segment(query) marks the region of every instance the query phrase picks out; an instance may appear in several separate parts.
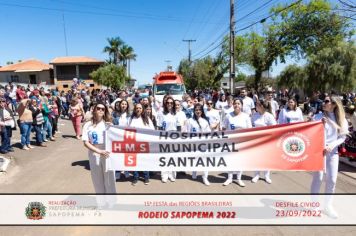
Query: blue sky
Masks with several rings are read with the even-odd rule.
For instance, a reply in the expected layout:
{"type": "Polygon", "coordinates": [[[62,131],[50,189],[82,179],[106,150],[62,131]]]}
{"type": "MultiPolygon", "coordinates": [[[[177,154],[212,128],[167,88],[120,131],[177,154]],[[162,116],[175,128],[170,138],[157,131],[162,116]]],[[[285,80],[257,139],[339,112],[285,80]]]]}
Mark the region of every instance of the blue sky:
{"type": "MultiPolygon", "coordinates": [[[[73,0],[0,0],[0,14],[2,19],[0,23],[1,32],[0,41],[0,65],[5,65],[7,61],[14,61],[35,58],[47,63],[55,57],[66,55],[63,25],[63,14],[65,21],[68,50],[68,56],[87,56],[99,59],[107,59],[107,55],[101,51],[107,44],[106,38],[118,36],[135,49],[137,60],[131,64],[131,75],[138,80],[139,84],[150,83],[155,73],[166,69],[168,59],[175,70],[178,66],[179,62],[188,55],[188,44],[181,40],[186,39],[193,39],[197,41],[191,44],[193,59],[203,56],[221,42],[221,36],[228,32],[230,0],[105,0],[97,1],[73,0]]],[[[240,29],[268,15],[268,11],[271,6],[280,3],[290,3],[294,1],[282,0],[235,0],[236,22],[236,30],[240,29]]],[[[278,74],[285,65],[280,64],[273,68],[273,75],[278,74]]],[[[246,30],[259,30],[262,26],[258,24],[246,30]]],[[[218,50],[213,50],[210,55],[215,55],[218,50]]]]}

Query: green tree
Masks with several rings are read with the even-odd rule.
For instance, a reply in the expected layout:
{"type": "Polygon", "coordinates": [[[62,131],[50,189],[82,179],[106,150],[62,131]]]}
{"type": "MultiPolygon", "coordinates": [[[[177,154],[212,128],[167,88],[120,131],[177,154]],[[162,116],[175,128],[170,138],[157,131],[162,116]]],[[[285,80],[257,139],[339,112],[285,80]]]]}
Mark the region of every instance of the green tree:
{"type": "Polygon", "coordinates": [[[126,71],[128,76],[130,77],[130,61],[132,60],[136,60],[137,55],[134,53],[134,49],[132,47],[125,44],[120,48],[120,59],[122,63],[122,64],[126,71]]]}
{"type": "Polygon", "coordinates": [[[280,87],[284,87],[291,91],[292,89],[296,89],[301,88],[304,86],[303,82],[305,81],[306,75],[303,67],[300,67],[294,64],[286,67],[280,74],[277,78],[277,85],[280,87]]]}
{"type": "Polygon", "coordinates": [[[120,37],[114,37],[110,38],[107,38],[107,41],[109,45],[104,47],[103,52],[108,53],[109,55],[109,60],[106,62],[111,63],[112,63],[116,65],[120,62],[120,49],[124,43],[121,39],[120,37]]]}
{"type": "Polygon", "coordinates": [[[124,67],[113,64],[107,64],[103,66],[98,68],[97,70],[90,73],[90,77],[97,83],[111,88],[114,89],[122,89],[129,80],[129,77],[126,76],[125,69],[124,67]]]}
{"type": "Polygon", "coordinates": [[[340,42],[331,47],[323,48],[314,55],[310,55],[309,60],[305,68],[307,76],[304,82],[304,88],[309,94],[313,91],[326,91],[335,90],[339,92],[347,92],[354,89],[356,86],[356,48],[354,42],[340,42]]]}
{"type": "Polygon", "coordinates": [[[280,11],[288,5],[280,5],[272,9],[272,12],[276,14],[270,27],[274,29],[279,39],[294,55],[303,57],[314,54],[326,47],[335,44],[350,35],[352,31],[352,25],[349,24],[348,21],[332,11],[332,7],[329,1],[323,0],[313,0],[306,2],[302,2],[282,11],[280,11]]]}
{"type": "Polygon", "coordinates": [[[182,74],[185,81],[185,84],[188,90],[192,90],[196,88],[204,89],[205,88],[211,88],[220,87],[219,83],[222,78],[226,72],[228,67],[224,62],[223,55],[220,53],[215,59],[209,56],[192,62],[190,62],[186,59],[181,61],[178,69],[178,73],[182,74]]]}

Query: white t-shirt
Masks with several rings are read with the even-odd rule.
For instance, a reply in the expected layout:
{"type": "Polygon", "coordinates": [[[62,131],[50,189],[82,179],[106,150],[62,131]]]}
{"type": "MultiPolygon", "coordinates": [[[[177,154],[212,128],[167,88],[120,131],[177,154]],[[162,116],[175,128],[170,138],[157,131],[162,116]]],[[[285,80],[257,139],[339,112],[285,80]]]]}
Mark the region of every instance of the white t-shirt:
{"type": "Polygon", "coordinates": [[[223,122],[225,119],[226,115],[234,111],[234,107],[233,106],[229,107],[227,104],[226,106],[224,106],[221,112],[221,119],[222,123],[221,121],[221,126],[223,126],[223,122]]]}
{"type": "Polygon", "coordinates": [[[278,123],[281,124],[291,123],[300,122],[304,121],[304,118],[301,110],[298,106],[297,109],[295,111],[284,108],[281,111],[278,118],[278,123]]]}
{"type": "Polygon", "coordinates": [[[260,127],[272,125],[276,125],[276,121],[273,115],[268,112],[263,112],[265,113],[261,115],[259,112],[257,112],[253,114],[251,120],[252,118],[252,123],[253,127],[260,127]]]}
{"type": "MultiPolygon", "coordinates": [[[[214,125],[220,123],[220,114],[218,110],[212,109],[210,111],[208,110],[205,111],[205,114],[209,121],[210,125],[214,125]]],[[[219,126],[218,126],[213,130],[217,130],[219,126]]]]}
{"type": "Polygon", "coordinates": [[[176,113],[176,115],[178,118],[179,123],[182,128],[185,124],[187,120],[187,118],[185,112],[181,111],[180,111],[176,113]]]}
{"type": "Polygon", "coordinates": [[[85,123],[83,127],[82,138],[83,141],[88,141],[92,144],[96,145],[99,144],[104,144],[105,138],[105,131],[107,127],[107,124],[103,121],[99,122],[98,124],[94,126],[92,122],[93,121],[87,121],[89,122],[85,123]]]}
{"type": "Polygon", "coordinates": [[[180,126],[180,123],[177,115],[173,115],[172,113],[163,114],[163,112],[160,112],[157,117],[157,126],[161,128],[166,131],[177,131],[177,126],[180,126]]]}
{"type": "Polygon", "coordinates": [[[135,128],[149,129],[154,130],[154,126],[150,118],[148,118],[149,123],[148,125],[144,124],[142,118],[133,117],[129,122],[129,126],[135,128]]]}
{"type": "Polygon", "coordinates": [[[278,109],[279,111],[279,106],[278,102],[277,102],[273,99],[269,102],[271,102],[271,106],[272,114],[275,118],[277,114],[278,109]]]}
{"type": "Polygon", "coordinates": [[[225,106],[227,106],[227,101],[221,102],[219,99],[216,103],[215,108],[220,110],[225,106]]]}
{"type": "Polygon", "coordinates": [[[5,109],[3,109],[3,115],[5,126],[11,126],[13,128],[15,127],[15,123],[13,118],[12,118],[10,113],[5,109]]]}
{"type": "Polygon", "coordinates": [[[126,112],[124,114],[123,112],[120,116],[120,117],[115,118],[118,120],[118,124],[116,125],[123,126],[128,126],[129,122],[129,117],[126,112]]]}
{"type": "Polygon", "coordinates": [[[252,109],[256,108],[255,107],[254,100],[247,96],[246,95],[243,99],[243,107],[242,111],[247,114],[250,115],[252,114],[252,109]]]}
{"type": "Polygon", "coordinates": [[[247,128],[252,128],[252,125],[250,116],[247,114],[242,112],[241,111],[239,115],[237,115],[233,112],[230,113],[226,115],[224,122],[224,128],[226,128],[228,130],[237,130],[247,128]]]}
{"type": "Polygon", "coordinates": [[[211,132],[211,130],[209,124],[207,120],[203,118],[198,118],[199,124],[198,123],[195,119],[191,118],[187,120],[184,130],[186,132],[211,132]]]}

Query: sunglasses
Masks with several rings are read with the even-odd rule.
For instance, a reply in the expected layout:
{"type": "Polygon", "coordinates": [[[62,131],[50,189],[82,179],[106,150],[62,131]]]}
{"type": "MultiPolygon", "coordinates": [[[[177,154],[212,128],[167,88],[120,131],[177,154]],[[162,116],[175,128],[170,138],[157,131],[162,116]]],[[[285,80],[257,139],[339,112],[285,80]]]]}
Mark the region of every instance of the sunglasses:
{"type": "Polygon", "coordinates": [[[324,103],[327,104],[331,102],[330,100],[324,100],[324,103]]]}
{"type": "Polygon", "coordinates": [[[166,102],[166,104],[173,104],[173,102],[166,102]]]}
{"type": "Polygon", "coordinates": [[[206,103],[209,105],[210,105],[214,104],[211,102],[206,103]]]}
{"type": "Polygon", "coordinates": [[[99,111],[105,111],[105,107],[96,107],[96,110],[99,111]]]}

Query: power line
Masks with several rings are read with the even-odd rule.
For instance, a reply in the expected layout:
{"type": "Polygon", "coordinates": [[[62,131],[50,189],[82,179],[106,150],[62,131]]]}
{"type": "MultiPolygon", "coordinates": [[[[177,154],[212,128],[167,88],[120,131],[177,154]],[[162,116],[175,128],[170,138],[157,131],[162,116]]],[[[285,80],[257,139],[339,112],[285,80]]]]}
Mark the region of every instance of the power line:
{"type": "MultiPolygon", "coordinates": [[[[272,2],[276,2],[279,0],[269,0],[269,1],[265,3],[259,7],[245,15],[241,17],[237,20],[235,21],[237,22],[242,20],[246,18],[256,12],[260,9],[267,6],[268,5],[272,2]]],[[[217,42],[218,42],[218,41],[222,36],[228,32],[229,28],[226,31],[225,29],[222,35],[218,35],[220,36],[205,48],[201,51],[195,54],[194,57],[195,57],[204,52],[207,50],[217,42]]]]}
{"type": "Polygon", "coordinates": [[[219,0],[214,3],[216,4],[212,4],[210,8],[205,12],[207,13],[203,15],[206,17],[202,19],[204,19],[204,22],[206,18],[207,20],[206,22],[201,24],[202,26],[198,28],[200,29],[196,31],[196,33],[193,38],[199,39],[198,34],[199,36],[199,32],[203,32],[204,31],[206,27],[209,23],[212,18],[211,16],[214,14],[218,7],[217,6],[223,1],[219,0]]]}
{"type": "MultiPolygon", "coordinates": [[[[189,24],[188,28],[183,37],[184,38],[186,38],[187,35],[190,30],[191,27],[193,22],[198,14],[193,14],[195,15],[193,17],[189,24]]],[[[202,4],[202,1],[205,1],[203,0],[201,0],[199,3],[198,7],[196,8],[195,12],[198,13],[199,10],[202,4]]],[[[177,46],[179,47],[181,45],[182,41],[179,42],[181,43],[177,46]]]]}
{"type": "MultiPolygon", "coordinates": [[[[186,22],[185,18],[169,17],[171,16],[166,17],[160,16],[145,16],[141,15],[125,14],[119,14],[109,13],[97,12],[89,11],[75,10],[65,9],[55,8],[36,6],[24,5],[9,3],[4,3],[0,2],[0,5],[4,6],[26,8],[43,10],[61,12],[75,13],[92,15],[101,16],[125,17],[129,18],[144,19],[160,21],[164,20],[168,21],[179,22],[186,22]]],[[[195,23],[202,23],[202,21],[198,21],[195,23]]],[[[216,23],[212,23],[208,22],[208,24],[214,24],[216,23]]]]}
{"type": "MultiPolygon", "coordinates": [[[[263,23],[268,19],[275,15],[292,7],[303,1],[301,0],[299,0],[295,2],[274,13],[270,14],[269,16],[265,17],[260,20],[248,25],[248,26],[242,28],[235,31],[235,33],[242,31],[251,27],[259,23],[263,23]]],[[[209,54],[220,46],[228,40],[228,38],[225,38],[223,41],[216,46],[210,50],[202,56],[194,60],[195,61],[200,59],[204,57],[209,54]]]]}
{"type": "MultiPolygon", "coordinates": [[[[205,42],[207,43],[202,45],[199,47],[200,48],[195,50],[199,52],[194,55],[195,56],[207,50],[213,45],[224,35],[225,35],[227,30],[228,30],[228,26],[222,27],[219,25],[217,25],[217,26],[213,28],[208,32],[204,35],[206,35],[208,36],[204,38],[208,38],[208,40],[201,40],[201,42],[205,42]],[[216,39],[212,41],[209,40],[213,38],[217,38],[216,39]],[[218,38],[212,36],[215,35],[220,35],[217,37],[218,38]],[[209,46],[206,46],[207,45],[209,46]]],[[[226,24],[226,15],[229,14],[229,10],[227,7],[226,10],[228,11],[225,15],[225,12],[218,22],[224,24],[222,23],[226,24]]],[[[219,1],[222,2],[224,1],[219,1]]]]}
{"type": "Polygon", "coordinates": [[[260,9],[267,5],[273,1],[276,1],[274,0],[269,0],[269,1],[259,7],[247,14],[240,18],[236,20],[236,22],[240,21],[247,17],[256,12],[260,9]]]}
{"type": "Polygon", "coordinates": [[[192,56],[195,57],[204,52],[207,50],[217,42],[218,42],[218,41],[221,37],[229,32],[229,27],[227,27],[223,32],[223,33],[218,36],[216,40],[215,40],[208,46],[206,48],[199,52],[192,56]]]}
{"type": "MultiPolygon", "coordinates": [[[[247,14],[243,16],[237,20],[235,21],[237,22],[242,20],[246,18],[256,12],[260,9],[266,6],[272,2],[276,2],[276,0],[269,0],[269,1],[265,3],[259,7],[255,9],[247,14]]],[[[218,38],[219,39],[225,34],[228,32],[229,28],[228,29],[224,31],[222,35],[218,35],[220,36],[210,44],[203,50],[195,54],[194,57],[195,57],[204,52],[207,50],[217,42],[218,42],[218,38]]]]}
{"type": "Polygon", "coordinates": [[[268,19],[279,13],[292,7],[300,3],[301,2],[303,1],[301,0],[296,1],[298,2],[293,3],[290,5],[274,13],[273,13],[266,17],[247,26],[242,28],[235,31],[235,33],[242,31],[251,27],[259,23],[263,23],[268,19]]]}

